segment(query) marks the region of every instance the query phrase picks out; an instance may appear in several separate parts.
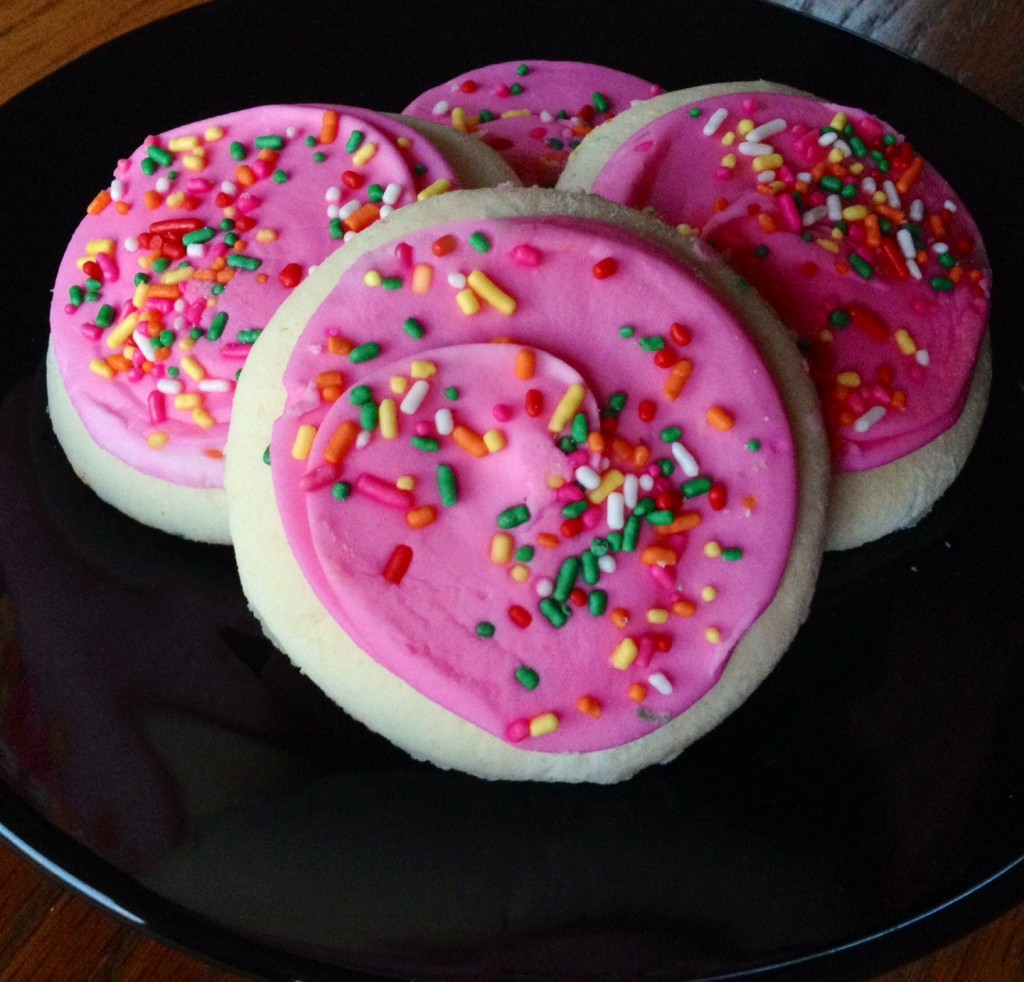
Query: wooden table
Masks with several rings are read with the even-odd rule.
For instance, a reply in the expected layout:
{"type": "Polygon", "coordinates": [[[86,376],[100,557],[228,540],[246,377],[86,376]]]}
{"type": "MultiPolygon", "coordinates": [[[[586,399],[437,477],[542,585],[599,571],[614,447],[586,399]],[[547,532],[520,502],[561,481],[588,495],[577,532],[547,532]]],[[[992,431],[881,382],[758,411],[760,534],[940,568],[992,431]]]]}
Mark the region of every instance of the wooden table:
{"type": "MultiPolygon", "coordinates": [[[[224,982],[240,979],[168,948],[87,903],[44,876],[8,848],[0,847],[0,978],[6,980],[69,979],[224,982]]],[[[1024,124],[1024,5],[1015,0],[786,0],[772,0],[875,39],[937,69],[995,104],[1024,124]]],[[[0,102],[4,102],[35,81],[106,40],[205,0],[137,0],[123,5],[104,0],[4,0],[0,20],[0,102]]],[[[1023,904],[995,922],[939,952],[881,977],[877,982],[1010,982],[1024,978],[1024,908],[1023,904]]]]}

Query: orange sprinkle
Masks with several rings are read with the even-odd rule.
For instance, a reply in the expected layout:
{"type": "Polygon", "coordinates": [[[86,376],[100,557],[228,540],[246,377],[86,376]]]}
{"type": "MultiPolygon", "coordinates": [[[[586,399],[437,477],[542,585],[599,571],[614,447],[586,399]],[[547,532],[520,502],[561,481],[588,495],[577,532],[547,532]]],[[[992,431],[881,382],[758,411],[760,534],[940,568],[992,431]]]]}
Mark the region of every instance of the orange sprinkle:
{"type": "Polygon", "coordinates": [[[528,380],[534,376],[536,364],[536,358],[535,351],[530,348],[522,348],[517,352],[515,364],[515,375],[517,379],[524,380],[528,380]]]}
{"type": "Polygon", "coordinates": [[[835,263],[835,269],[838,274],[843,276],[848,275],[851,269],[850,264],[844,260],[840,260],[835,263]]]}
{"type": "Polygon", "coordinates": [[[234,175],[235,181],[240,185],[244,187],[249,187],[255,184],[257,179],[255,174],[247,164],[240,164],[235,170],[234,175]]]}
{"type": "Polygon", "coordinates": [[[107,363],[115,372],[128,371],[132,366],[131,360],[125,358],[123,354],[113,354],[106,359],[107,363]]]}
{"type": "Polygon", "coordinates": [[[670,535],[690,531],[698,527],[701,523],[701,516],[699,512],[691,511],[687,511],[679,514],[670,524],[663,526],[657,526],[656,531],[658,535],[670,535]]]}
{"type": "Polygon", "coordinates": [[[319,143],[325,145],[334,143],[337,137],[339,121],[339,115],[336,110],[328,109],[324,111],[322,118],[321,129],[319,137],[319,143]]]}
{"type": "Polygon", "coordinates": [[[886,204],[877,204],[875,208],[876,213],[882,217],[888,219],[894,223],[900,225],[905,224],[906,218],[903,211],[892,207],[886,204]]]}
{"type": "Polygon", "coordinates": [[[105,189],[97,194],[87,207],[87,213],[90,215],[98,215],[109,205],[112,199],[109,190],[105,189]]]}
{"type": "Polygon", "coordinates": [[[631,462],[634,450],[633,446],[623,438],[619,436],[615,436],[612,440],[610,450],[613,457],[622,462],[626,463],[631,462]]]}
{"type": "Polygon", "coordinates": [[[453,440],[459,447],[477,458],[487,457],[489,451],[486,444],[481,436],[468,428],[460,424],[455,426],[451,434],[453,440]]]}
{"type": "Polygon", "coordinates": [[[328,337],[327,345],[328,351],[332,355],[337,355],[346,356],[353,350],[354,346],[353,342],[347,339],[337,335],[332,335],[328,337]]]}
{"type": "Polygon", "coordinates": [[[211,459],[218,460],[223,459],[225,455],[222,450],[215,448],[208,448],[203,451],[204,455],[211,459]]]}
{"type": "Polygon", "coordinates": [[[678,616],[686,618],[690,618],[694,616],[696,612],[696,604],[691,601],[683,599],[674,601],[671,607],[672,612],[678,616]]]}
{"type": "Polygon", "coordinates": [[[693,371],[693,361],[684,358],[679,360],[673,367],[664,385],[663,393],[670,400],[675,400],[681,393],[693,371]]]}
{"type": "Polygon", "coordinates": [[[593,453],[604,454],[606,447],[604,435],[598,431],[593,431],[588,434],[587,441],[587,448],[593,453]]]}
{"type": "Polygon", "coordinates": [[[437,514],[436,509],[433,505],[424,505],[409,510],[406,514],[406,519],[409,526],[415,529],[419,529],[424,528],[432,524],[436,521],[437,514]]]}
{"type": "Polygon", "coordinates": [[[940,240],[945,238],[947,233],[946,227],[941,215],[936,213],[929,216],[929,224],[934,235],[940,240]]]}
{"type": "Polygon", "coordinates": [[[544,548],[553,549],[558,547],[560,543],[560,540],[558,536],[551,533],[542,532],[537,535],[537,544],[544,548]]]}
{"type": "Polygon", "coordinates": [[[176,284],[152,284],[147,287],[146,293],[147,299],[154,298],[177,300],[181,295],[180,287],[176,284]]]}
{"type": "Polygon", "coordinates": [[[332,436],[324,452],[324,458],[328,463],[340,464],[354,445],[360,431],[360,426],[353,420],[346,420],[339,425],[332,436]]]}
{"type": "Polygon", "coordinates": [[[630,615],[629,611],[623,608],[615,608],[610,613],[610,618],[613,626],[621,629],[626,627],[630,619],[630,615]]]}
{"type": "Polygon", "coordinates": [[[864,218],[865,242],[868,247],[877,249],[881,247],[882,239],[879,222],[878,215],[874,213],[870,213],[864,218]]]}
{"type": "Polygon", "coordinates": [[[678,562],[678,555],[675,549],[664,546],[648,546],[641,551],[640,558],[643,565],[653,566],[654,565],[663,565],[667,566],[674,565],[678,562]]]}
{"type": "Polygon", "coordinates": [[[758,506],[758,502],[756,496],[752,495],[747,495],[742,500],[742,504],[745,510],[749,512],[752,512],[756,510],[758,506]]]}
{"type": "Polygon", "coordinates": [[[156,191],[151,189],[146,191],[143,198],[145,206],[150,210],[155,210],[159,208],[163,202],[162,196],[156,191]]]}
{"type": "Polygon", "coordinates": [[[359,232],[375,222],[380,217],[380,209],[374,202],[366,202],[351,215],[343,221],[343,227],[346,231],[359,232]]]}
{"type": "Polygon", "coordinates": [[[718,197],[713,204],[713,211],[717,213],[723,211],[729,207],[729,200],[724,197],[718,197]]]}
{"type": "Polygon", "coordinates": [[[320,372],[316,377],[317,388],[322,389],[331,386],[342,386],[344,383],[342,372],[335,370],[320,372]]]}
{"type": "Polygon", "coordinates": [[[268,147],[259,150],[257,154],[257,158],[271,166],[275,166],[278,160],[278,156],[277,152],[268,147]]]}
{"type": "Polygon", "coordinates": [[[947,274],[948,278],[954,283],[959,283],[963,279],[964,273],[963,267],[959,266],[955,266],[948,271],[947,274]]]}
{"type": "Polygon", "coordinates": [[[733,427],[735,423],[734,417],[726,410],[719,406],[713,406],[706,411],[706,419],[709,424],[716,429],[723,432],[729,431],[733,427]]]}
{"type": "Polygon", "coordinates": [[[631,461],[633,466],[639,469],[645,467],[649,461],[651,456],[651,450],[647,445],[639,444],[633,450],[631,461]]]}
{"type": "Polygon", "coordinates": [[[642,683],[632,683],[628,690],[628,696],[631,701],[638,703],[645,701],[647,694],[647,689],[642,683]]]}
{"type": "Polygon", "coordinates": [[[578,711],[595,719],[599,719],[601,715],[601,706],[598,700],[593,697],[588,695],[583,695],[577,701],[577,707],[578,711]]]}
{"type": "Polygon", "coordinates": [[[903,411],[906,407],[906,394],[903,390],[898,390],[893,393],[890,404],[891,408],[903,411]]]}
{"type": "Polygon", "coordinates": [[[763,212],[758,215],[758,223],[762,230],[768,233],[776,232],[778,228],[777,223],[772,215],[763,212]]]}
{"type": "Polygon", "coordinates": [[[902,195],[906,193],[914,183],[920,175],[923,169],[924,161],[922,157],[919,156],[914,158],[910,164],[900,176],[895,183],[897,191],[902,195]]]}
{"type": "Polygon", "coordinates": [[[329,385],[320,390],[321,399],[325,402],[330,403],[336,402],[341,396],[344,390],[342,386],[329,385]]]}

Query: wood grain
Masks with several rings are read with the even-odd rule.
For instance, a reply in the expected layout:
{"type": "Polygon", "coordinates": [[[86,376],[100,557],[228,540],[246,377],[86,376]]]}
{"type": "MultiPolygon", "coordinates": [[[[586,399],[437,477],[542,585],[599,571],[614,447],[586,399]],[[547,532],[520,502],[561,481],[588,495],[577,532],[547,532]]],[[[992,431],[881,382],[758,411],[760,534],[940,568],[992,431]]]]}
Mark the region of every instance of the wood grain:
{"type": "MultiPolygon", "coordinates": [[[[0,847],[0,977],[6,982],[35,982],[39,979],[138,982],[241,982],[241,977],[167,947],[60,887],[6,847],[0,847]]],[[[1024,122],[1024,5],[1015,0],[790,0],[770,0],[883,43],[941,71],[983,97],[1020,122],[1024,122]]],[[[0,101],[5,101],[57,68],[107,40],[205,0],[3,0],[0,15],[0,101]]],[[[1015,982],[1024,978],[1024,904],[961,941],[875,980],[881,982],[1015,982]]]]}

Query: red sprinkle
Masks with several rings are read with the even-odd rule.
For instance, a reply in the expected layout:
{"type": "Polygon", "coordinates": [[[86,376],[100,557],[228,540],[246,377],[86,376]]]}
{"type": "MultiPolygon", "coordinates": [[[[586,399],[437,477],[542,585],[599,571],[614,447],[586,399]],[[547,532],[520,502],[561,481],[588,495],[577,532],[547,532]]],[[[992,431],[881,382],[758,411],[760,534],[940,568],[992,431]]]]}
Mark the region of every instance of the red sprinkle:
{"type": "Polygon", "coordinates": [[[647,423],[651,422],[655,418],[656,410],[656,404],[651,400],[643,400],[638,407],[638,415],[641,421],[647,423]]]}
{"type": "Polygon", "coordinates": [[[365,181],[364,176],[358,172],[349,170],[342,173],[341,178],[342,183],[348,188],[354,190],[361,188],[365,181]]]}
{"type": "Polygon", "coordinates": [[[592,269],[593,276],[597,279],[602,280],[612,276],[617,272],[618,267],[617,260],[612,257],[606,257],[596,263],[592,269]]]}
{"type": "Polygon", "coordinates": [[[435,240],[432,244],[431,248],[433,255],[440,257],[444,256],[452,252],[456,248],[457,242],[453,235],[447,234],[435,240]]]}
{"type": "Polygon", "coordinates": [[[708,500],[711,508],[716,511],[721,511],[727,505],[727,492],[725,486],[715,483],[708,493],[708,500]]]}
{"type": "Polygon", "coordinates": [[[535,389],[531,389],[526,392],[524,399],[524,407],[527,414],[532,418],[536,418],[543,412],[544,406],[544,397],[542,391],[535,389]]]}
{"type": "Polygon", "coordinates": [[[399,584],[409,568],[413,555],[412,549],[404,544],[399,544],[395,548],[383,570],[382,574],[386,581],[393,584],[399,584]]]}
{"type": "Polygon", "coordinates": [[[279,279],[282,286],[288,289],[294,288],[301,280],[303,271],[301,265],[297,263],[290,263],[283,268],[279,274],[279,279]]]}
{"type": "Polygon", "coordinates": [[[669,333],[672,340],[681,346],[685,346],[689,344],[692,339],[692,335],[689,329],[678,323],[673,323],[670,328],[669,333]]]}
{"type": "Polygon", "coordinates": [[[516,626],[522,629],[529,627],[532,621],[532,616],[528,610],[521,606],[517,605],[512,605],[508,611],[508,617],[516,626]]]}

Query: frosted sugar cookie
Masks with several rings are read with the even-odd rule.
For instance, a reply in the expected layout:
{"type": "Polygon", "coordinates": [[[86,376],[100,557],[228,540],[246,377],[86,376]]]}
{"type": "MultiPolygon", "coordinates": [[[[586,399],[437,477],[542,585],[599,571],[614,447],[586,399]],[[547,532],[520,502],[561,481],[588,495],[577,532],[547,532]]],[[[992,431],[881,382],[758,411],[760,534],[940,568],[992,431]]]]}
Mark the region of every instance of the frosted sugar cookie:
{"type": "Polygon", "coordinates": [[[629,74],[601,66],[577,62],[529,61],[496,64],[478,68],[430,89],[415,98],[404,111],[406,115],[442,123],[460,131],[471,133],[503,155],[525,185],[553,186],[570,153],[583,136],[635,102],[662,92],[661,88],[629,74]]]}
{"type": "Polygon", "coordinates": [[[228,525],[223,489],[224,450],[237,374],[274,310],[320,260],[349,237],[412,201],[454,187],[516,180],[494,151],[446,129],[348,107],[265,106],[187,125],[153,137],[117,165],[111,183],[95,197],[70,242],[57,275],[51,312],[48,390],[54,429],[76,471],[100,496],[134,518],[164,530],[202,541],[228,542],[228,525]],[[456,166],[419,129],[432,131],[457,160],[456,166]]]}
{"type": "Polygon", "coordinates": [[[990,273],[979,231],[958,195],[906,138],[870,114],[767,83],[713,85],[665,94],[621,115],[583,142],[560,180],[562,189],[585,190],[651,212],[712,245],[773,304],[786,324],[799,334],[822,403],[835,471],[829,521],[828,547],[846,549],[916,523],[953,481],[972,447],[986,407],[991,369],[987,337],[990,273]]]}
{"type": "Polygon", "coordinates": [[[612,782],[676,755],[740,704],[777,662],[806,614],[821,554],[828,460],[816,399],[793,342],[760,299],[723,266],[700,259],[687,242],[644,215],[594,198],[528,189],[457,192],[410,207],[330,257],[279,310],[241,376],[229,445],[227,479],[232,534],[244,590],[267,633],[336,703],[417,757],[487,777],[612,782]]]}

